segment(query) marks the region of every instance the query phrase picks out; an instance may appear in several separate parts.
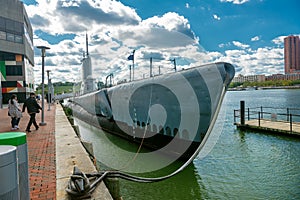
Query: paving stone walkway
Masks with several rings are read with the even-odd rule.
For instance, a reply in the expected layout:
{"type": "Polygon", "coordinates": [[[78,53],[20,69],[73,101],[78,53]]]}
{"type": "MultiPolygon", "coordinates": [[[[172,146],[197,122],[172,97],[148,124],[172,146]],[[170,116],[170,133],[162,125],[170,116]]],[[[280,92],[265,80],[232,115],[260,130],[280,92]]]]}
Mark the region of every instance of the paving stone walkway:
{"type": "MultiPolygon", "coordinates": [[[[50,111],[48,111],[48,106],[45,102],[44,120],[47,124],[44,126],[40,126],[39,130],[36,131],[33,124],[31,128],[32,132],[27,133],[28,157],[29,172],[30,186],[30,194],[31,200],[56,200],[56,163],[55,134],[55,110],[56,105],[52,105],[50,111]]],[[[7,113],[8,113],[7,105],[4,105],[4,109],[0,109],[0,134],[4,132],[11,132],[10,122],[10,118],[7,113]]],[[[19,128],[18,132],[25,132],[26,126],[29,120],[29,115],[25,111],[19,125],[20,129],[19,128]]],[[[41,122],[41,113],[36,115],[37,123],[41,122]]]]}

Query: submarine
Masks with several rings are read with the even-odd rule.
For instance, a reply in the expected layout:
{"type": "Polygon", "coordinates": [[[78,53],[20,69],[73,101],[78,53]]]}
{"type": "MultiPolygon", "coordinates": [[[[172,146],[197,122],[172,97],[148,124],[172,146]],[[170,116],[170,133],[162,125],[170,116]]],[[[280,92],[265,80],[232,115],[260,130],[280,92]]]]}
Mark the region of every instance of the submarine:
{"type": "Polygon", "coordinates": [[[235,70],[232,64],[225,62],[219,62],[215,63],[210,63],[171,73],[154,76],[144,79],[127,82],[102,89],[75,97],[69,100],[69,103],[74,115],[78,118],[103,130],[111,134],[117,135],[130,141],[139,143],[148,148],[174,157],[180,159],[187,159],[199,152],[207,140],[216,121],[223,99],[228,87],[234,76],[235,70]]]}

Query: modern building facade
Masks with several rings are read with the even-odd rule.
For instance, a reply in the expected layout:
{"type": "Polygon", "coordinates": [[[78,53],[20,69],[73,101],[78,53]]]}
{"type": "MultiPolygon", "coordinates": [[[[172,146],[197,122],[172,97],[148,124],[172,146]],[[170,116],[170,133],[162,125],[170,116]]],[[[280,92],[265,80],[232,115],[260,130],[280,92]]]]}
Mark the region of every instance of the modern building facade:
{"type": "Polygon", "coordinates": [[[299,36],[294,36],[292,35],[285,38],[284,39],[284,54],[285,70],[285,74],[300,73],[300,43],[299,36]]]}
{"type": "Polygon", "coordinates": [[[11,95],[14,94],[18,95],[19,102],[23,102],[29,94],[29,93],[34,91],[34,76],[33,72],[34,60],[33,31],[24,6],[23,3],[18,0],[1,0],[0,11],[0,78],[1,82],[0,89],[0,99],[3,103],[7,103],[11,95]]]}

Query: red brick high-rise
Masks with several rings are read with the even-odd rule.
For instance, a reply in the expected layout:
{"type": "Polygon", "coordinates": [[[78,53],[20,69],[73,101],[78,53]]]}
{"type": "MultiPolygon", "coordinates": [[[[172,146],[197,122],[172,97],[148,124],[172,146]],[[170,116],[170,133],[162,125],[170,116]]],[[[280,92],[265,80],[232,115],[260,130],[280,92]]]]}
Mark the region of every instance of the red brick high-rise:
{"type": "Polygon", "coordinates": [[[284,54],[285,70],[285,74],[298,73],[300,73],[300,41],[299,36],[294,36],[292,35],[285,38],[284,39],[284,54]]]}

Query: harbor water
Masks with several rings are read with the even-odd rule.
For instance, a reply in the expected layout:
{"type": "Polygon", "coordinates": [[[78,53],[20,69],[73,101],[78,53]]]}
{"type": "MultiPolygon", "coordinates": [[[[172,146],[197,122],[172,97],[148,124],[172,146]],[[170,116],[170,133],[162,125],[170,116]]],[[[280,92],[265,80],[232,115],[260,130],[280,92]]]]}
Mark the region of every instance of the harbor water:
{"type": "MultiPolygon", "coordinates": [[[[300,89],[275,89],[273,90],[229,91],[225,96],[219,117],[216,123],[217,128],[213,129],[217,136],[217,142],[205,157],[199,156],[184,170],[175,176],[160,182],[152,183],[138,183],[122,180],[120,180],[121,194],[125,200],[135,200],[148,199],[156,200],[167,199],[183,200],[210,199],[300,199],[300,139],[296,137],[253,132],[244,132],[236,129],[233,123],[233,109],[239,109],[239,101],[244,100],[247,107],[271,106],[273,107],[288,108],[286,107],[300,108],[300,89]]],[[[93,142],[93,150],[96,157],[101,168],[109,167],[100,161],[105,158],[110,158],[118,162],[118,157],[107,142],[107,137],[114,144],[135,151],[140,145],[128,142],[118,137],[106,133],[86,123],[75,118],[75,123],[79,126],[81,137],[86,141],[93,142]]],[[[149,176],[153,177],[165,175],[170,173],[181,166],[182,162],[177,162],[160,170],[145,174],[145,176],[149,176]]],[[[137,165],[132,159],[128,164],[137,165]]]]}

